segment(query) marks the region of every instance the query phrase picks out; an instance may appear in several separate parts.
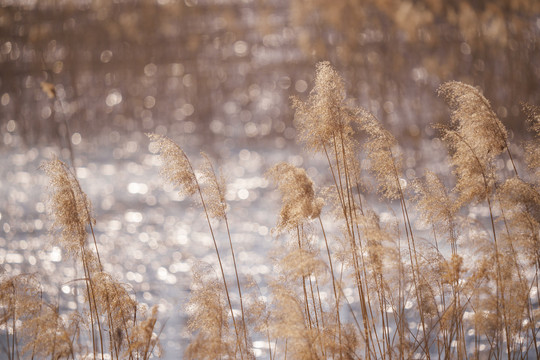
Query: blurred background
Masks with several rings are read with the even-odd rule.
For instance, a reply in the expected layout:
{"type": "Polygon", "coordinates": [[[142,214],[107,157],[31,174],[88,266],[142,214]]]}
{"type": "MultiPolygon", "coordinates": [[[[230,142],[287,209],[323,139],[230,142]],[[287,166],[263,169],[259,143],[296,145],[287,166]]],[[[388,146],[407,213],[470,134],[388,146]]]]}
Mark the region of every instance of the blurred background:
{"type": "MultiPolygon", "coordinates": [[[[278,137],[293,138],[292,117],[288,99],[292,95],[307,96],[317,61],[329,60],[345,78],[350,98],[371,111],[395,133],[413,137],[424,135],[425,125],[447,119],[447,113],[434,92],[443,81],[457,80],[480,87],[501,119],[513,129],[522,130],[521,102],[538,103],[540,72],[540,2],[533,0],[460,1],[425,0],[405,1],[313,0],[238,1],[234,0],[141,0],[137,1],[83,0],[2,0],[0,4],[0,126],[4,134],[15,125],[26,144],[51,143],[62,134],[61,117],[69,118],[71,130],[89,139],[103,132],[155,131],[159,125],[176,134],[198,134],[211,144],[229,137],[244,142],[278,137]],[[42,81],[54,83],[64,106],[48,99],[39,86],[42,81]]],[[[9,145],[9,136],[2,143],[9,145]]]]}
{"type": "MultiPolygon", "coordinates": [[[[231,227],[241,273],[253,275],[265,296],[264,278],[272,269],[266,254],[272,247],[271,228],[275,226],[279,201],[264,177],[265,170],[280,160],[307,167],[308,173],[319,183],[317,161],[305,158],[294,142],[296,134],[289,97],[306,98],[313,84],[316,63],[327,59],[343,76],[351,102],[372,111],[398,139],[404,148],[407,176],[414,178],[419,162],[445,160],[434,155],[442,148],[430,124],[449,121],[448,109],[435,93],[440,83],[455,79],[481,88],[516,143],[527,134],[520,103],[540,104],[540,1],[534,0],[465,1],[422,0],[412,1],[384,0],[215,0],[0,0],[0,271],[10,274],[38,271],[51,302],[61,302],[67,310],[77,308],[73,280],[78,277],[72,263],[46,232],[50,222],[46,214],[46,181],[38,165],[55,154],[69,162],[69,140],[82,187],[94,204],[98,242],[108,271],[131,286],[139,302],[160,305],[160,326],[168,322],[161,337],[166,358],[176,359],[189,340],[183,308],[189,295],[191,265],[199,259],[215,264],[215,255],[200,209],[163,184],[158,175],[158,161],[149,150],[145,131],[165,134],[181,144],[196,165],[200,149],[210,153],[227,177],[231,227]],[[56,96],[51,98],[41,87],[43,82],[55,85],[56,96]]],[[[256,355],[264,355],[264,344],[255,342],[256,355]]],[[[225,257],[227,274],[234,273],[229,259],[225,257]]]]}

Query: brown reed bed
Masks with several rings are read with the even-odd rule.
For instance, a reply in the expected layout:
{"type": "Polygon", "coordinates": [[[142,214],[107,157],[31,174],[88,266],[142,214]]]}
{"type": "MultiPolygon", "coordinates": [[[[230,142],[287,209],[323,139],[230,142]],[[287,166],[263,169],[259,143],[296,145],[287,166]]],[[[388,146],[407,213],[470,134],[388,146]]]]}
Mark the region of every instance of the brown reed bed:
{"type": "MultiPolygon", "coordinates": [[[[165,136],[149,134],[150,142],[162,161],[161,176],[184,196],[192,196],[201,207],[212,239],[219,270],[201,262],[193,268],[193,284],[186,309],[192,339],[183,356],[189,359],[254,359],[253,340],[264,339],[268,344],[267,356],[271,359],[398,359],[421,358],[470,359],[517,359],[538,358],[540,241],[540,110],[537,106],[522,105],[534,139],[524,144],[524,164],[518,163],[506,129],[478,88],[454,81],[441,85],[438,92],[450,109],[450,124],[437,126],[442,140],[447,146],[454,178],[444,180],[431,171],[409,183],[405,180],[400,147],[395,137],[366,109],[349,106],[341,77],[327,61],[317,65],[314,87],[307,99],[292,99],[300,141],[308,154],[319,154],[326,162],[330,183],[316,185],[303,169],[283,162],[271,167],[265,176],[275,184],[283,200],[273,234],[279,250],[270,262],[274,270],[267,280],[271,295],[264,301],[249,274],[240,274],[229,223],[225,181],[204,152],[202,166],[197,170],[180,146],[165,136]],[[467,215],[473,205],[487,206],[488,218],[474,223],[467,215]],[[228,247],[234,273],[226,273],[219,244],[228,247]],[[396,210],[394,216],[381,216],[380,208],[396,210]],[[238,301],[231,297],[231,281],[237,285],[238,301]],[[219,233],[212,220],[225,224],[225,234],[219,233]],[[374,190],[380,195],[378,202],[365,195],[374,190]],[[444,183],[455,182],[450,189],[444,183]]],[[[86,303],[70,314],[60,314],[60,305],[47,302],[36,275],[0,275],[0,324],[7,345],[2,349],[8,359],[31,358],[149,359],[160,354],[156,309],[142,309],[129,289],[104,270],[93,228],[95,222],[91,204],[72,169],[56,158],[41,166],[50,180],[49,207],[54,237],[84,276],[70,280],[79,283],[86,303]]]]}

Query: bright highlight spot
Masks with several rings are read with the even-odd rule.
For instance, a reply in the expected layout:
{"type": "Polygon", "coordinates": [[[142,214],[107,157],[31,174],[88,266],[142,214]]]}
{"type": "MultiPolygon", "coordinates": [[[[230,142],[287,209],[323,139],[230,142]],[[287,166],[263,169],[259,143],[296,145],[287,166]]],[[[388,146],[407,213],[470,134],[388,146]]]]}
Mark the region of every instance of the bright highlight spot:
{"type": "Polygon", "coordinates": [[[128,192],[132,194],[141,194],[143,195],[147,193],[148,191],[148,187],[146,184],[142,183],[129,183],[127,189],[128,187],[128,192]]]}
{"type": "Polygon", "coordinates": [[[55,246],[54,248],[53,246],[50,256],[50,260],[53,262],[60,262],[62,259],[61,249],[60,248],[55,246]]]}
{"type": "Polygon", "coordinates": [[[247,199],[249,196],[249,191],[246,189],[240,189],[237,194],[240,199],[243,200],[247,199]]]}
{"type": "Polygon", "coordinates": [[[131,222],[135,222],[137,223],[142,221],[142,215],[140,212],[128,211],[125,215],[124,217],[126,221],[131,222]]]}

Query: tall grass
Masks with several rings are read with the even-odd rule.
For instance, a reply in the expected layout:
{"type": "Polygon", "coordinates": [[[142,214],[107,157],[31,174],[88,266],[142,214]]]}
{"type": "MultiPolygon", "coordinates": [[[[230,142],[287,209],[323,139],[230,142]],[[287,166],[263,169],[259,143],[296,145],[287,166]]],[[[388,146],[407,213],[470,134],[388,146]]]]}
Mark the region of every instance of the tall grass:
{"type": "Polygon", "coordinates": [[[41,167],[49,179],[49,213],[53,222],[51,228],[52,235],[57,243],[74,261],[75,267],[83,272],[83,278],[67,280],[83,284],[85,307],[62,317],[59,312],[60,304],[47,302],[44,297],[36,275],[28,274],[13,276],[3,273],[0,284],[1,290],[0,301],[2,314],[0,322],[5,331],[7,348],[3,349],[9,359],[17,359],[23,356],[29,358],[77,358],[81,357],[96,359],[149,359],[152,353],[158,351],[158,342],[153,330],[156,320],[156,312],[143,317],[145,310],[136,301],[128,286],[119,282],[103,269],[93,228],[94,222],[91,204],[71,169],[57,158],[44,163],[41,167]],[[93,240],[91,245],[87,244],[89,236],[93,240]],[[90,347],[85,346],[86,341],[91,343],[90,347]]]}
{"type": "MultiPolygon", "coordinates": [[[[240,274],[228,217],[225,181],[204,152],[198,171],[180,146],[165,136],[150,134],[151,146],[160,157],[162,178],[199,203],[213,241],[219,271],[202,262],[193,268],[193,284],[186,309],[193,338],[185,352],[186,359],[254,358],[253,339],[267,340],[269,359],[341,359],[476,358],[514,359],[539,358],[538,339],[540,308],[539,282],[540,268],[540,112],[537,106],[523,105],[534,139],[524,145],[526,167],[517,160],[506,129],[478,88],[458,82],[444,83],[438,92],[450,109],[450,124],[437,126],[448,151],[454,179],[442,179],[430,170],[420,178],[409,180],[403,173],[401,150],[396,138],[366,109],[349,106],[341,77],[328,62],[318,63],[314,86],[307,99],[293,99],[299,141],[305,145],[305,153],[325,159],[329,183],[317,186],[304,170],[287,163],[276,164],[265,173],[280,192],[282,203],[273,233],[279,252],[271,261],[274,270],[267,280],[270,294],[264,301],[256,284],[245,274],[240,274]],[[228,247],[233,273],[225,273],[224,260],[220,245],[228,247]],[[472,206],[485,206],[488,216],[474,220],[472,206]],[[227,230],[220,234],[211,219],[221,220],[227,230]],[[231,281],[236,285],[238,297],[232,296],[231,281]],[[380,195],[377,201],[370,193],[372,188],[380,195]]],[[[5,352],[10,360],[24,355],[47,358],[146,359],[159,354],[155,309],[141,321],[141,309],[128,287],[104,271],[94,234],[92,208],[73,171],[56,158],[41,166],[50,180],[49,208],[56,240],[85,274],[78,280],[85,294],[85,308],[61,317],[59,304],[46,303],[36,276],[3,274],[0,280],[0,324],[5,334],[5,352]]]]}

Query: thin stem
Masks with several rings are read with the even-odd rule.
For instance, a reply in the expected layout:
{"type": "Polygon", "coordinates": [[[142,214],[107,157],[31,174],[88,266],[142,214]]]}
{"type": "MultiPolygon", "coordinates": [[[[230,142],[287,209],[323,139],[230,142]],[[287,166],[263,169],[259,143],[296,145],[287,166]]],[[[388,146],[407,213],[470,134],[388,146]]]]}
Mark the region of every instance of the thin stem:
{"type": "MultiPolygon", "coordinates": [[[[215,249],[219,264],[225,289],[225,291],[232,318],[235,331],[237,339],[237,347],[239,342],[239,335],[237,326],[233,311],[232,304],[230,300],[229,292],[222,263],[217,244],[211,224],[207,209],[202,193],[200,186],[197,181],[197,186],[199,195],[202,203],[205,215],[209,228],[215,249]]],[[[243,360],[243,353],[240,347],[240,355],[243,360]]]]}
{"type": "Polygon", "coordinates": [[[246,348],[246,352],[249,348],[247,336],[247,324],[245,320],[245,313],[244,309],[243,302],[241,287],[235,258],[235,254],[233,248],[229,225],[226,214],[224,217],[228,236],[230,248],[234,266],[236,279],[238,290],[240,302],[242,321],[243,327],[244,339],[246,348]]]}
{"type": "MultiPolygon", "coordinates": [[[[321,334],[318,316],[317,311],[316,301],[315,299],[312,281],[311,276],[309,276],[309,280],[310,290],[313,307],[314,314],[315,318],[315,323],[318,334],[319,341],[323,358],[326,358],[325,348],[322,341],[323,340],[321,334]]],[[[321,317],[322,315],[322,308],[321,310],[321,317]]]]}
{"type": "MultiPolygon", "coordinates": [[[[302,282],[304,295],[305,309],[305,313],[308,320],[308,324],[310,329],[312,329],[312,321],[309,308],[309,304],[308,299],[306,287],[305,277],[306,276],[302,275],[302,282]]],[[[303,249],[302,248],[300,232],[299,226],[297,224],[297,238],[299,250],[303,249]]]]}
{"type": "MultiPolygon", "coordinates": [[[[245,320],[245,312],[244,310],[242,293],[234,250],[227,216],[226,211],[226,204],[220,200],[220,205],[223,211],[223,218],[225,222],[232,257],[235,273],[240,302],[243,329],[244,339],[247,352],[249,348],[247,336],[247,324],[245,320]]],[[[203,154],[207,161],[209,167],[212,173],[210,180],[219,193],[224,199],[224,194],[222,194],[221,189],[218,182],[216,173],[213,166],[211,162],[205,154],[203,154]]]]}
{"type": "Polygon", "coordinates": [[[389,147],[388,150],[392,159],[392,163],[396,184],[399,194],[401,207],[408,245],[414,286],[415,286],[415,291],[419,308],[419,313],[422,326],[422,330],[425,344],[424,351],[428,360],[430,358],[428,339],[426,335],[426,330],[423,307],[423,302],[418,289],[419,282],[417,280],[417,276],[420,276],[416,249],[414,235],[408,213],[405,199],[394,158],[392,150],[389,147]],[[411,250],[411,243],[412,245],[412,253],[411,250]],[[413,254],[414,256],[414,262],[413,259],[413,254]]]}
{"type": "MultiPolygon", "coordinates": [[[[217,243],[211,223],[208,211],[202,192],[202,190],[198,181],[191,163],[188,157],[182,150],[182,154],[185,158],[187,163],[190,168],[190,171],[196,185],[198,194],[201,201],[207,222],[211,235],[216,253],[222,277],[228,304],[230,310],[237,341],[236,342],[237,348],[240,344],[239,334],[230,297],[227,283],[217,243]]],[[[243,352],[240,345],[240,351],[241,359],[243,359],[243,352]]]]}
{"type": "Polygon", "coordinates": [[[76,170],[74,160],[74,153],[71,142],[71,132],[69,126],[69,122],[68,122],[65,108],[63,100],[59,98],[57,98],[61,106],[63,114],[62,118],[63,118],[66,129],[66,140],[68,147],[70,155],[70,163],[76,174],[76,170]]]}
{"type": "Polygon", "coordinates": [[[342,349],[342,342],[341,323],[339,307],[340,307],[338,294],[337,296],[336,283],[334,273],[333,264],[331,256],[327,238],[322,221],[320,216],[318,217],[326,247],[327,253],[330,269],[333,289],[336,305],[335,307],[336,311],[336,315],[338,326],[339,345],[340,353],[340,360],[343,356],[342,349]]]}
{"type": "Polygon", "coordinates": [[[352,228],[352,219],[350,221],[345,200],[345,195],[343,192],[340,166],[336,146],[334,140],[334,153],[336,157],[336,166],[338,173],[338,178],[336,178],[331,161],[325,146],[324,150],[328,161],[329,167],[332,173],[337,193],[340,200],[349,238],[351,244],[354,269],[356,282],[362,314],[364,326],[364,336],[366,343],[366,357],[371,358],[371,352],[369,338],[369,330],[367,310],[365,302],[364,292],[359,268],[354,230],[352,228]]]}

